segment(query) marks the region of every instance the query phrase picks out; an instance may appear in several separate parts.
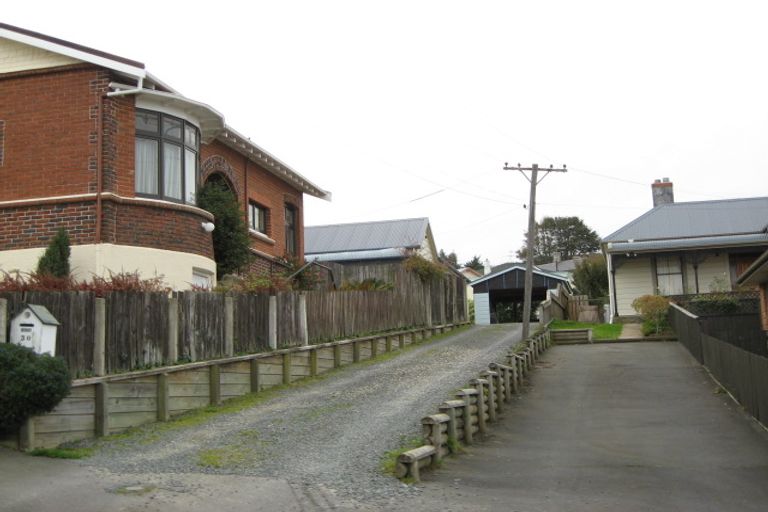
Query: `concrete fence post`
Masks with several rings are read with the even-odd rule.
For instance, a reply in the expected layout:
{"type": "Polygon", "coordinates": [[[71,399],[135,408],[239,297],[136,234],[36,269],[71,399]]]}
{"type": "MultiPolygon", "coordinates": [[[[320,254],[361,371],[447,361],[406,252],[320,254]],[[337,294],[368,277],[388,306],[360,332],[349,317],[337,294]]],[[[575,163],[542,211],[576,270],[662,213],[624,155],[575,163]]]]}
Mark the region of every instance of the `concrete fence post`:
{"type": "Polygon", "coordinates": [[[8,335],[8,300],[0,297],[0,343],[6,343],[8,340],[7,333],[8,335]]]}
{"type": "Polygon", "coordinates": [[[106,375],[105,360],[106,334],[106,300],[100,297],[95,299],[95,312],[94,335],[93,362],[93,371],[95,376],[102,376],[106,375]]]}
{"type": "Polygon", "coordinates": [[[318,372],[318,357],[317,350],[318,349],[314,348],[309,351],[309,366],[310,376],[313,377],[317,376],[318,372]]]}
{"type": "Polygon", "coordinates": [[[456,395],[458,400],[463,401],[463,409],[462,413],[463,419],[463,425],[464,441],[466,445],[472,445],[474,438],[473,430],[472,397],[478,395],[475,389],[461,389],[456,395]]]}
{"type": "Polygon", "coordinates": [[[307,346],[309,343],[307,315],[307,309],[306,294],[302,292],[299,294],[298,301],[298,312],[299,334],[299,340],[302,346],[307,346]]]}
{"type": "Polygon", "coordinates": [[[487,402],[488,418],[489,422],[494,422],[497,420],[496,399],[496,394],[498,390],[496,388],[494,378],[495,372],[487,371],[481,372],[481,378],[487,382],[487,402]]]}
{"type": "Polygon", "coordinates": [[[234,354],[234,298],[231,296],[225,296],[224,300],[225,310],[225,326],[224,352],[226,357],[232,357],[234,354]]]}
{"type": "Polygon", "coordinates": [[[174,364],[178,359],[178,343],[179,321],[179,304],[178,297],[169,297],[168,308],[168,334],[166,350],[167,358],[167,362],[170,364],[174,364]]]}
{"type": "Polygon", "coordinates": [[[277,349],[277,297],[272,294],[269,298],[269,303],[268,328],[269,326],[268,335],[268,341],[270,349],[275,350],[277,349]]]}

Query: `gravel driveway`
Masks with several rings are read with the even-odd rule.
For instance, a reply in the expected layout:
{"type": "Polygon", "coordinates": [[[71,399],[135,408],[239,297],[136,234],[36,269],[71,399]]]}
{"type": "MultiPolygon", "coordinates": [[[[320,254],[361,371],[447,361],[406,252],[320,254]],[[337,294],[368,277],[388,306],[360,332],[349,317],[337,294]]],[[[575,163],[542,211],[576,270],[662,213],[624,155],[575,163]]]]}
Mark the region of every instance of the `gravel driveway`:
{"type": "Polygon", "coordinates": [[[436,412],[438,404],[450,397],[453,390],[463,387],[492,361],[502,361],[504,352],[520,339],[520,328],[517,324],[483,327],[473,327],[442,339],[420,345],[392,359],[371,365],[346,367],[305,387],[285,389],[272,399],[255,407],[232,414],[223,414],[199,426],[169,430],[149,438],[140,436],[104,444],[93,457],[83,460],[83,464],[121,474],[174,473],[214,473],[287,479],[300,499],[308,502],[307,508],[328,509],[344,505],[359,507],[384,505],[420,491],[381,473],[379,466],[383,453],[400,447],[405,440],[420,436],[420,418],[436,412]]]}

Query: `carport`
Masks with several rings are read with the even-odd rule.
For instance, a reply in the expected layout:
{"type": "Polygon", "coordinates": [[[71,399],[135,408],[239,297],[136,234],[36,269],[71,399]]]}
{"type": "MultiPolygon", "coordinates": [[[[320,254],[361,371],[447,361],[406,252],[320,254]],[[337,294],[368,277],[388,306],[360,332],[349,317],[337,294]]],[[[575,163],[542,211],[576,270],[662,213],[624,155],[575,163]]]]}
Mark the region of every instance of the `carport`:
{"type": "MultiPolygon", "coordinates": [[[[524,298],[525,267],[515,265],[487,275],[470,283],[473,289],[475,305],[475,323],[479,325],[514,322],[521,322],[524,298]]],[[[547,290],[556,289],[559,283],[571,291],[571,287],[568,279],[558,275],[534,269],[533,276],[532,305],[532,314],[534,314],[540,302],[546,299],[547,290]]]]}

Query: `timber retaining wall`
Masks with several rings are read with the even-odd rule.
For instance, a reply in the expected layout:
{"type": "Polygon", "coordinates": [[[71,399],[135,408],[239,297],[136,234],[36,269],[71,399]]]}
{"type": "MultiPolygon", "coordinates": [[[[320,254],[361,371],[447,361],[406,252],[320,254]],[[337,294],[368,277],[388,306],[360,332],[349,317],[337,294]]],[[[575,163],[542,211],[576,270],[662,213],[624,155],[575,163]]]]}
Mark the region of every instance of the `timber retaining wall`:
{"type": "Polygon", "coordinates": [[[56,447],[62,443],[119,433],[129,428],[157,421],[165,421],[191,410],[210,405],[216,405],[227,399],[257,392],[328,372],[333,369],[356,362],[375,358],[379,354],[401,349],[414,343],[468,324],[461,323],[423,328],[411,329],[359,338],[201,362],[155,368],[150,370],[75,380],[70,393],[52,412],[29,419],[14,438],[5,440],[3,444],[25,449],[56,447]]]}

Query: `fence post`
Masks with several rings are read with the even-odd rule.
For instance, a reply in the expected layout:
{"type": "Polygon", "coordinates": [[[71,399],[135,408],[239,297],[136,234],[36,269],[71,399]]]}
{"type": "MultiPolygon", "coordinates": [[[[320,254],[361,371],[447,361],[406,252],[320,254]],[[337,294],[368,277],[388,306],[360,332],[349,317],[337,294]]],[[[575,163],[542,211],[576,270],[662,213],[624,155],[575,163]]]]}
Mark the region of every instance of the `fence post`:
{"type": "Polygon", "coordinates": [[[8,300],[0,297],[0,343],[7,343],[8,323],[8,300]]]}
{"type": "Polygon", "coordinates": [[[269,300],[269,335],[268,339],[269,347],[273,350],[277,350],[277,297],[274,295],[270,295],[269,300]]]}
{"type": "Polygon", "coordinates": [[[250,360],[250,388],[252,393],[256,393],[260,391],[260,379],[259,364],[258,359],[254,358],[250,360]]]}
{"type": "Polygon", "coordinates": [[[105,382],[100,382],[95,385],[95,435],[98,437],[103,437],[109,435],[109,410],[108,406],[109,400],[109,393],[108,384],[105,382]]]}
{"type": "Polygon", "coordinates": [[[224,348],[225,356],[230,357],[234,356],[234,298],[231,296],[225,296],[224,300],[225,310],[225,323],[224,327],[225,333],[224,348]]]}
{"type": "Polygon", "coordinates": [[[309,344],[308,339],[307,307],[306,298],[306,294],[303,292],[299,294],[298,301],[298,317],[299,329],[299,340],[303,346],[307,346],[309,344]]]}
{"type": "Polygon", "coordinates": [[[291,382],[292,365],[291,352],[285,352],[282,357],[282,383],[285,385],[289,385],[291,382]]]}
{"type": "Polygon", "coordinates": [[[169,390],[168,373],[157,374],[157,420],[163,422],[168,421],[170,418],[169,390]]]}
{"type": "Polygon", "coordinates": [[[168,328],[167,351],[166,350],[168,363],[173,364],[178,360],[178,339],[179,317],[179,304],[178,297],[174,296],[169,298],[168,305],[168,328]]]}
{"type": "Polygon", "coordinates": [[[309,355],[310,376],[317,376],[318,370],[318,357],[317,350],[318,349],[314,348],[310,350],[309,355]]]}
{"type": "Polygon", "coordinates": [[[425,323],[427,327],[431,327],[433,323],[432,314],[431,286],[428,283],[425,287],[425,302],[424,302],[426,306],[425,311],[425,323]]]}
{"type": "Polygon", "coordinates": [[[215,364],[210,366],[209,373],[209,387],[210,405],[218,405],[221,401],[221,391],[220,368],[219,364],[215,364]]]}
{"type": "Polygon", "coordinates": [[[105,375],[105,356],[106,334],[106,299],[100,297],[95,299],[95,312],[94,335],[93,362],[93,371],[95,376],[101,376],[105,375]]]}

